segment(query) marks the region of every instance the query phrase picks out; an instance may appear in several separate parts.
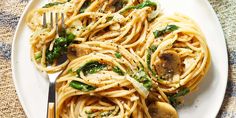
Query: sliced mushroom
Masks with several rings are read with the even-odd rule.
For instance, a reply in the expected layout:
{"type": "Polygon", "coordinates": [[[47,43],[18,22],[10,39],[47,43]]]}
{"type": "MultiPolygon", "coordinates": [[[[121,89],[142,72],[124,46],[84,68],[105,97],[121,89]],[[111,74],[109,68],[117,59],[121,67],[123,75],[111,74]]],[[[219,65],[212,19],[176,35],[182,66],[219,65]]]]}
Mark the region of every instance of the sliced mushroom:
{"type": "Polygon", "coordinates": [[[178,118],[178,114],[176,110],[169,104],[164,102],[155,102],[153,103],[148,106],[148,110],[152,118],[178,118]]]}
{"type": "Polygon", "coordinates": [[[110,4],[110,8],[111,7],[115,8],[115,11],[118,11],[123,8],[124,1],[120,0],[109,0],[108,4],[110,4]]]}
{"type": "Polygon", "coordinates": [[[88,49],[80,48],[79,45],[75,44],[73,44],[68,47],[68,51],[67,56],[69,60],[74,60],[74,59],[88,54],[92,52],[92,50],[88,49]]]}
{"type": "Polygon", "coordinates": [[[160,61],[157,62],[157,64],[155,64],[155,68],[157,72],[157,74],[161,76],[162,78],[166,80],[170,80],[174,78],[172,77],[177,74],[180,74],[181,70],[181,61],[179,56],[177,52],[171,50],[167,50],[160,54],[160,61]]]}

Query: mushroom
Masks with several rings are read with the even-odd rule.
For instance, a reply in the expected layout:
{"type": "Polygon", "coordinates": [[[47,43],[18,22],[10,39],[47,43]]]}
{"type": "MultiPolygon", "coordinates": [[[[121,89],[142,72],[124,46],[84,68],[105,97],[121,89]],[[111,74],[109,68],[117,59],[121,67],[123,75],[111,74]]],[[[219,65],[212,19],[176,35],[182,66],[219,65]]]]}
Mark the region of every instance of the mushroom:
{"type": "Polygon", "coordinates": [[[157,74],[161,76],[164,79],[168,80],[173,79],[174,75],[176,75],[180,74],[181,70],[181,61],[179,56],[177,52],[171,50],[167,50],[167,51],[162,52],[159,57],[160,57],[160,60],[155,64],[155,68],[157,72],[157,74]]]}
{"type": "Polygon", "coordinates": [[[68,47],[68,51],[67,56],[69,60],[72,60],[78,57],[80,57],[88,54],[92,52],[92,50],[87,48],[83,49],[85,48],[81,48],[78,44],[73,44],[68,47]]]}
{"type": "Polygon", "coordinates": [[[109,6],[115,8],[115,11],[118,11],[123,8],[125,2],[122,0],[109,0],[108,3],[109,4],[111,5],[109,6]]]}
{"type": "Polygon", "coordinates": [[[152,118],[178,118],[178,116],[177,112],[170,104],[163,102],[155,102],[153,103],[148,106],[148,110],[152,118]]]}

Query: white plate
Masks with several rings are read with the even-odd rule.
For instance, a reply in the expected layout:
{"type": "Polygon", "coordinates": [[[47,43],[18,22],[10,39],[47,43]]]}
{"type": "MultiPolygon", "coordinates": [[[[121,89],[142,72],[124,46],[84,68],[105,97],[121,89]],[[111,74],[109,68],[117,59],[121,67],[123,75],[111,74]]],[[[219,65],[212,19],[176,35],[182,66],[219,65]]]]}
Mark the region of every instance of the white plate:
{"type": "MultiPolygon", "coordinates": [[[[212,60],[212,64],[208,73],[202,82],[200,86],[198,91],[186,97],[185,103],[183,107],[178,110],[180,118],[212,118],[216,116],[219,110],[223,100],[226,86],[227,82],[228,72],[228,63],[226,45],[222,29],[216,15],[207,0],[160,0],[162,7],[164,11],[170,13],[179,12],[187,15],[194,19],[200,26],[206,37],[209,47],[211,54],[212,60]]],[[[29,40],[31,33],[29,29],[26,25],[26,16],[29,11],[35,8],[37,8],[45,4],[49,0],[32,0],[28,5],[23,13],[16,30],[12,47],[12,65],[13,77],[17,92],[22,105],[24,110],[26,114],[29,118],[44,118],[46,115],[46,108],[48,89],[48,81],[41,76],[34,66],[30,59],[30,45],[29,40]]]]}

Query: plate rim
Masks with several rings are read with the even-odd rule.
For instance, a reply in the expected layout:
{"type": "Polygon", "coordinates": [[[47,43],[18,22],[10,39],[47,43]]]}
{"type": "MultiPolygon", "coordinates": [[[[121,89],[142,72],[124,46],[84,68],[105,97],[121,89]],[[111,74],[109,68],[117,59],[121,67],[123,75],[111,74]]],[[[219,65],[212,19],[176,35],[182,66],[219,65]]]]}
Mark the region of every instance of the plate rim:
{"type": "Polygon", "coordinates": [[[208,0],[203,0],[207,6],[210,11],[211,9],[212,16],[213,14],[214,19],[217,24],[216,24],[218,28],[219,26],[220,30],[219,32],[221,33],[222,37],[224,40],[224,44],[223,44],[226,51],[226,57],[224,57],[228,60],[227,61],[226,69],[227,67],[226,72],[226,82],[225,80],[223,91],[224,89],[224,93],[225,94],[221,95],[221,99],[219,103],[218,102],[218,107],[216,112],[215,114],[215,118],[216,118],[218,114],[220,111],[221,107],[222,107],[226,92],[226,90],[228,82],[229,74],[228,76],[229,68],[229,61],[228,54],[229,56],[228,47],[226,41],[227,41],[225,37],[225,33],[224,32],[221,24],[219,18],[218,18],[216,13],[214,9],[213,8],[213,7],[208,0]]]}
{"type": "Polygon", "coordinates": [[[22,93],[21,95],[20,92],[21,94],[19,87],[17,83],[17,79],[16,81],[17,78],[15,73],[16,69],[15,64],[16,63],[15,60],[16,62],[15,57],[15,53],[16,41],[19,34],[19,31],[20,27],[22,24],[23,19],[26,15],[26,14],[28,11],[33,2],[35,2],[35,0],[32,0],[28,2],[24,10],[23,9],[23,13],[21,15],[16,28],[13,38],[12,42],[11,51],[11,61],[12,77],[13,81],[16,91],[17,96],[20,102],[20,106],[21,105],[26,116],[28,117],[31,115],[29,115],[30,113],[28,109],[27,110],[26,105],[23,99],[22,93]]]}
{"type": "MultiPolygon", "coordinates": [[[[22,22],[25,17],[26,17],[26,13],[30,10],[29,9],[33,4],[36,0],[32,0],[28,2],[18,22],[14,35],[12,42],[11,51],[11,61],[12,77],[13,81],[16,91],[17,96],[24,111],[26,116],[29,117],[30,115],[30,113],[26,106],[25,102],[21,93],[16,79],[17,79],[16,74],[16,68],[15,63],[17,63],[15,59],[15,53],[14,53],[16,49],[16,41],[19,34],[19,30],[21,26],[22,28],[22,22]]],[[[226,79],[225,83],[223,87],[224,94],[220,95],[220,99],[217,106],[218,106],[215,114],[215,118],[217,116],[222,106],[225,96],[228,80],[229,65],[228,54],[229,53],[228,50],[225,35],[223,31],[223,29],[218,17],[217,16],[217,15],[211,4],[210,4],[208,0],[202,0],[207,6],[208,10],[209,9],[213,16],[217,26],[218,27],[220,28],[219,31],[221,34],[223,39],[222,39],[224,43],[224,48],[226,51],[226,57],[227,63],[226,68],[227,66],[226,73],[226,79]]]]}

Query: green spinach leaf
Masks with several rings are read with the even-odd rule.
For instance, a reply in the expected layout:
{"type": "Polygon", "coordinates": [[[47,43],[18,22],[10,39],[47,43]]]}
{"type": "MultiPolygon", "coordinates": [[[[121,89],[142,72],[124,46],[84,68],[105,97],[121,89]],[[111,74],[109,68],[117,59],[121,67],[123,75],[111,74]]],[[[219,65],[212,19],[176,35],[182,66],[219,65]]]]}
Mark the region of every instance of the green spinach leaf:
{"type": "Polygon", "coordinates": [[[40,52],[36,52],[35,55],[35,60],[37,60],[41,58],[42,57],[42,53],[40,52]]]}
{"type": "Polygon", "coordinates": [[[153,32],[155,38],[157,38],[166,34],[167,33],[169,33],[178,29],[179,27],[175,25],[168,25],[162,30],[157,30],[153,32]]]}
{"type": "Polygon", "coordinates": [[[143,84],[143,86],[149,90],[150,90],[152,86],[152,82],[148,75],[146,73],[143,69],[140,69],[138,72],[133,75],[134,79],[143,84]]]}
{"type": "Polygon", "coordinates": [[[139,4],[135,6],[130,6],[123,10],[122,12],[124,12],[128,10],[135,9],[141,9],[148,6],[152,6],[156,7],[158,5],[156,3],[149,0],[148,0],[144,1],[144,2],[139,4]]]}
{"type": "Polygon", "coordinates": [[[151,53],[152,55],[153,51],[154,53],[157,48],[157,46],[153,45],[148,48],[148,53],[146,59],[147,57],[147,62],[148,68],[151,72],[153,76],[156,76],[156,72],[151,69],[151,64],[150,66],[151,60],[151,53]]]}
{"type": "Polygon", "coordinates": [[[42,8],[47,8],[61,4],[65,4],[64,3],[58,2],[51,2],[53,3],[48,3],[43,6],[42,8]]]}
{"type": "Polygon", "coordinates": [[[179,92],[173,95],[170,95],[168,98],[170,102],[173,106],[177,106],[178,105],[178,101],[177,103],[179,97],[187,95],[190,91],[190,89],[185,87],[181,87],[179,91],[177,91],[179,92]]]}
{"type": "Polygon", "coordinates": [[[70,82],[69,86],[71,86],[73,88],[86,92],[93,90],[97,89],[96,88],[96,87],[90,85],[77,81],[74,80],[70,82]]]}
{"type": "Polygon", "coordinates": [[[75,37],[75,35],[71,33],[67,33],[65,37],[60,37],[55,39],[55,41],[53,49],[50,51],[48,48],[46,51],[46,61],[50,64],[52,64],[55,59],[57,59],[64,54],[68,53],[67,52],[67,49],[70,44],[71,44],[75,37]]]}
{"type": "Polygon", "coordinates": [[[105,64],[100,63],[97,61],[93,61],[86,63],[86,64],[78,69],[77,68],[76,74],[77,72],[78,77],[80,77],[80,73],[81,71],[85,74],[83,75],[92,74],[98,72],[104,69],[107,65],[105,64]]]}

